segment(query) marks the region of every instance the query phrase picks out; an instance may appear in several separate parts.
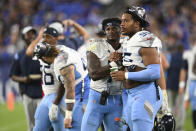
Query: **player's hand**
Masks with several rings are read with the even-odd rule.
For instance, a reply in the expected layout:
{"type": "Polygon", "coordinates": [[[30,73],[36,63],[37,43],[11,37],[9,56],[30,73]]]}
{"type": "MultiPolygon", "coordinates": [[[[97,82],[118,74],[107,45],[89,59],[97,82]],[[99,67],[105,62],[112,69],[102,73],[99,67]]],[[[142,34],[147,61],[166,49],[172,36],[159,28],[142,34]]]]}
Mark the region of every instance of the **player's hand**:
{"type": "Polygon", "coordinates": [[[71,122],[72,124],[72,118],[65,118],[64,121],[64,127],[67,128],[72,128],[71,122]]]}
{"type": "Polygon", "coordinates": [[[62,22],[65,26],[73,26],[75,23],[73,20],[69,19],[65,20],[62,22]]]}
{"type": "Polygon", "coordinates": [[[110,62],[115,61],[122,60],[122,53],[116,52],[114,52],[110,54],[110,62]]]}
{"type": "Polygon", "coordinates": [[[125,72],[123,71],[112,71],[114,72],[110,72],[110,74],[113,80],[121,81],[125,80],[125,72]]]}
{"type": "Polygon", "coordinates": [[[50,121],[54,121],[58,119],[58,105],[52,104],[52,105],[49,110],[49,117],[50,121]]]}
{"type": "Polygon", "coordinates": [[[179,88],[179,94],[184,94],[184,88],[179,88]]]}

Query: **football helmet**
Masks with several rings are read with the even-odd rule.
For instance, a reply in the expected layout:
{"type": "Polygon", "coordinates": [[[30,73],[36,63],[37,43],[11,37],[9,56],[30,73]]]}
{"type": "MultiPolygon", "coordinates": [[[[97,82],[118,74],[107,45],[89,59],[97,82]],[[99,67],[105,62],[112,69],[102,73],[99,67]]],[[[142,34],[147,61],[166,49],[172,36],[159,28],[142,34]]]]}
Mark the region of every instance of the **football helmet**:
{"type": "Polygon", "coordinates": [[[34,49],[34,56],[35,56],[39,59],[40,59],[44,56],[47,56],[51,48],[51,46],[46,42],[41,42],[37,44],[34,49]]]}
{"type": "Polygon", "coordinates": [[[135,6],[130,6],[132,7],[127,7],[125,13],[131,14],[133,16],[139,21],[140,21],[140,24],[141,22],[142,27],[146,27],[150,25],[147,19],[147,17],[145,9],[141,7],[135,6]]]}
{"type": "Polygon", "coordinates": [[[175,131],[176,122],[173,114],[171,113],[167,113],[165,114],[160,118],[156,116],[155,119],[154,123],[154,127],[152,131],[175,131]]]}

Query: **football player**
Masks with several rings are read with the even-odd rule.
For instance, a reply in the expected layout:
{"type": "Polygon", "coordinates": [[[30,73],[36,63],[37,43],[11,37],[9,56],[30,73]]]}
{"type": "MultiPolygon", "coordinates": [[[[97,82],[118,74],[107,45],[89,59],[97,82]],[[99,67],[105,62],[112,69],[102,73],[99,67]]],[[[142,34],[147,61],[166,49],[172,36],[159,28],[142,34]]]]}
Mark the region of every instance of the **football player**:
{"type": "MultiPolygon", "coordinates": [[[[58,119],[51,119],[49,114],[49,110],[54,107],[53,104],[59,105],[60,108],[61,106],[61,110],[64,110],[65,106],[65,103],[63,99],[62,98],[64,94],[62,86],[58,81],[55,76],[54,71],[54,66],[53,64],[49,64],[45,62],[41,59],[39,59],[41,67],[42,75],[42,89],[44,93],[44,96],[40,104],[36,110],[35,117],[35,124],[34,131],[45,130],[47,130],[52,126],[55,131],[63,131],[65,130],[63,121],[64,117],[60,110],[57,110],[57,108],[55,108],[56,110],[55,115],[58,116],[58,119]],[[57,101],[56,97],[57,95],[58,97],[59,96],[57,101]],[[56,95],[58,94],[56,93],[60,93],[61,94],[56,95]]],[[[42,37],[43,41],[48,41],[54,45],[58,44],[57,43],[57,39],[58,33],[55,29],[51,28],[46,28],[45,30],[43,27],[39,34],[40,40],[42,37]],[[43,37],[42,35],[43,33],[43,37]]],[[[29,48],[35,49],[33,48],[38,44],[34,41],[36,41],[35,39],[30,45],[27,50],[27,52],[29,48]]]]}
{"type": "MultiPolygon", "coordinates": [[[[64,88],[60,88],[63,86],[58,86],[53,84],[58,83],[55,75],[54,72],[54,64],[49,64],[45,62],[41,59],[41,63],[43,66],[42,75],[43,81],[50,80],[50,82],[43,82],[43,88],[45,94],[44,98],[47,97],[48,97],[47,90],[50,90],[49,86],[53,87],[55,91],[51,93],[53,93],[55,94],[51,99],[47,101],[49,103],[47,107],[44,107],[47,105],[44,105],[38,109],[41,110],[43,109],[41,108],[46,108],[45,115],[43,116],[48,117],[49,114],[49,119],[45,122],[48,123],[53,122],[57,124],[59,122],[60,122],[60,126],[59,124],[58,127],[62,127],[63,121],[61,118],[61,113],[58,112],[60,112],[62,105],[64,105],[62,99],[64,92],[64,88]],[[44,90],[44,87],[48,87],[49,88],[45,88],[44,90]],[[60,115],[60,117],[59,118],[59,113],[60,115]],[[56,95],[57,92],[57,97],[56,95]],[[45,66],[46,64],[46,68],[45,66]]],[[[72,122],[72,128],[69,130],[75,130],[73,129],[80,130],[81,122],[83,114],[83,107],[82,109],[83,103],[81,102],[83,102],[87,103],[88,95],[88,86],[85,86],[84,90],[85,90],[83,94],[82,91],[83,93],[82,82],[81,80],[76,89],[75,90],[76,92],[76,101],[74,105],[74,111],[77,113],[73,113],[72,122]],[[80,99],[84,101],[79,102],[77,102],[81,100],[80,99]]],[[[32,42],[28,49],[26,53],[29,55],[32,55],[32,47],[34,50],[34,48],[40,40],[44,41],[52,45],[57,45],[58,38],[57,40],[58,32],[53,28],[47,27],[46,29],[42,28],[36,40],[32,42]]],[[[40,114],[41,115],[37,116],[38,122],[38,127],[41,128],[39,127],[43,125],[39,125],[39,121],[41,121],[45,118],[40,114]]],[[[46,124],[48,125],[42,129],[44,130],[49,127],[50,124],[46,124]]],[[[64,47],[65,48],[67,47],[58,45],[58,48],[64,47]]],[[[81,58],[79,61],[81,62],[81,58]]],[[[74,50],[71,51],[75,52],[74,50]]],[[[76,54],[72,55],[75,56],[75,55],[76,54]]],[[[84,84],[87,85],[89,84],[84,84]]]]}
{"type": "MultiPolygon", "coordinates": [[[[46,42],[42,42],[37,45],[35,49],[38,51],[35,51],[38,57],[40,58],[45,62],[49,64],[54,64],[54,70],[56,77],[64,86],[66,91],[65,100],[67,107],[65,119],[65,128],[72,128],[69,130],[73,130],[80,131],[80,127],[83,111],[82,113],[81,98],[81,93],[82,81],[84,77],[83,62],[82,64],[80,56],[76,53],[76,52],[71,49],[64,46],[62,46],[59,49],[55,46],[50,45],[46,42]],[[76,88],[77,88],[75,92],[70,92],[76,88]],[[73,106],[74,102],[75,103],[74,108],[73,106]],[[72,116],[73,114],[73,119],[72,121],[72,116]],[[73,113],[72,114],[72,109],[73,109],[73,113]]],[[[59,106],[54,104],[51,106],[55,106],[51,108],[55,108],[58,110],[59,109],[55,107],[59,106]]],[[[84,95],[83,100],[88,99],[84,95]]],[[[55,114],[55,112],[55,110],[51,112],[55,114]]],[[[54,116],[56,115],[51,116],[54,120],[54,116]]],[[[50,118],[50,113],[49,112],[49,116],[50,118]]]]}
{"type": "MultiPolygon", "coordinates": [[[[116,121],[115,119],[120,119],[122,115],[122,99],[121,95],[122,91],[122,82],[111,80],[110,73],[110,68],[112,67],[112,63],[110,61],[110,53],[115,52],[122,52],[121,44],[119,43],[120,37],[120,26],[121,20],[117,18],[111,18],[103,20],[102,25],[103,29],[106,34],[107,39],[98,39],[90,40],[90,44],[87,50],[87,67],[91,80],[89,98],[87,106],[86,111],[83,117],[81,131],[97,131],[103,120],[105,130],[110,131],[121,131],[122,129],[116,121]]],[[[113,68],[111,71],[117,69],[113,68]]]]}
{"type": "MultiPolygon", "coordinates": [[[[123,66],[125,67],[125,71],[116,71],[110,73],[113,80],[123,80],[125,88],[127,88],[128,97],[127,101],[126,112],[127,117],[127,122],[132,131],[143,131],[145,128],[145,131],[152,131],[155,116],[160,107],[161,107],[163,96],[162,92],[159,86],[157,86],[157,81],[160,77],[160,65],[159,50],[161,46],[161,42],[156,36],[149,32],[142,29],[150,25],[146,19],[146,13],[144,8],[140,7],[131,6],[126,9],[122,16],[121,31],[123,35],[127,36],[123,42],[123,66]]],[[[118,66],[116,62],[115,62],[114,66],[118,66]]]]}
{"type": "MultiPolygon", "coordinates": [[[[185,97],[186,105],[189,99],[190,100],[192,111],[192,118],[194,127],[194,131],[196,131],[196,55],[195,57],[196,51],[196,40],[194,40],[193,47],[192,49],[184,52],[183,55],[183,60],[184,60],[183,64],[181,68],[180,76],[179,87],[179,92],[180,94],[184,94],[185,92],[185,97]],[[188,77],[187,84],[186,92],[184,91],[185,89],[186,77],[188,77]]],[[[185,108],[188,108],[188,104],[187,107],[185,108]]]]}

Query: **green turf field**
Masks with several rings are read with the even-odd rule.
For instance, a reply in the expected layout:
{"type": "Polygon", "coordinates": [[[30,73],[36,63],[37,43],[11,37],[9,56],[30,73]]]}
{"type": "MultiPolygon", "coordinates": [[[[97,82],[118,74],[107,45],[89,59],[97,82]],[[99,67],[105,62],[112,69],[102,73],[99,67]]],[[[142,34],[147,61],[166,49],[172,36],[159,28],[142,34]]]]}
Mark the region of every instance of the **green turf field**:
{"type": "Polygon", "coordinates": [[[27,130],[26,118],[25,117],[23,104],[15,104],[15,108],[13,112],[8,111],[5,104],[0,104],[0,131],[27,131],[27,130]]]}
{"type": "MultiPolygon", "coordinates": [[[[15,110],[12,112],[8,111],[5,104],[0,104],[0,131],[27,131],[27,127],[24,111],[23,104],[15,104],[15,110]]],[[[184,129],[186,131],[193,131],[193,127],[191,117],[191,112],[190,108],[189,108],[185,122],[184,129]]],[[[100,129],[99,131],[101,131],[100,129]]]]}

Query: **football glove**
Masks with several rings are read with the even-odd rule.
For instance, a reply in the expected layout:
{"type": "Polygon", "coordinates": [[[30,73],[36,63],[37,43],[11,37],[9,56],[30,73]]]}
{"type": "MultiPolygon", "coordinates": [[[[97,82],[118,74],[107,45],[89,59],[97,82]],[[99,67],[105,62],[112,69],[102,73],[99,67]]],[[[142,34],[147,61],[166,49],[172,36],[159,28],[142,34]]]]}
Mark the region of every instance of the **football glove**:
{"type": "Polygon", "coordinates": [[[168,98],[166,90],[162,90],[163,94],[163,98],[162,107],[162,112],[165,113],[169,112],[168,102],[168,98]]]}
{"type": "Polygon", "coordinates": [[[54,121],[58,119],[58,105],[52,104],[52,105],[49,110],[49,117],[50,121],[54,121]]]}

